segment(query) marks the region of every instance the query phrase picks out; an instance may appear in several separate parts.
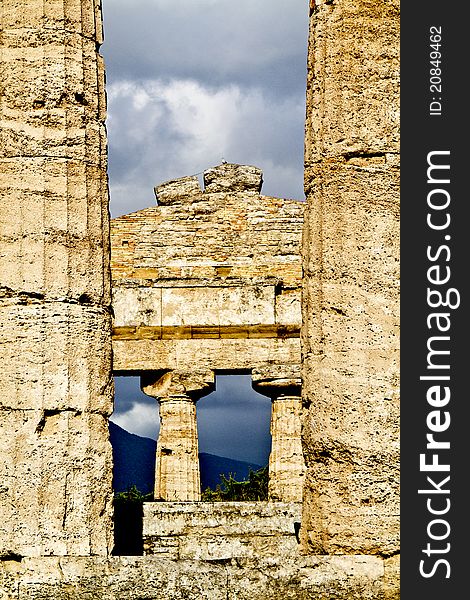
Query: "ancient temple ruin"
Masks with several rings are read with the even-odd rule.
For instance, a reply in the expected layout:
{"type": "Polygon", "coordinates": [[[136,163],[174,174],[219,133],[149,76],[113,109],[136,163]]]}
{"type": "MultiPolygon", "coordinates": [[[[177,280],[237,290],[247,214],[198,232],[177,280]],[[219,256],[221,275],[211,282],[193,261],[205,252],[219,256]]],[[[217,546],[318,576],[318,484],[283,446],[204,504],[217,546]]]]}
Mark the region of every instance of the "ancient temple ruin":
{"type": "Polygon", "coordinates": [[[0,595],[3,600],[181,600],[351,599],[392,600],[399,598],[399,439],[398,361],[399,1],[345,0],[306,2],[310,23],[305,152],[305,204],[260,196],[261,174],[257,168],[224,164],[206,171],[204,189],[191,177],[157,187],[157,206],[117,219],[113,224],[113,307],[111,303],[111,281],[105,117],[104,70],[99,48],[102,41],[101,0],[0,0],[1,119],[0,196],[0,595]],[[215,507],[199,502],[195,401],[212,389],[216,370],[251,372],[254,386],[273,399],[270,502],[254,507],[215,507]],[[113,373],[140,373],[144,390],[161,402],[162,431],[158,454],[157,496],[163,498],[157,521],[146,507],[147,556],[113,556],[112,462],[107,420],[113,409],[113,373]],[[300,459],[298,428],[300,411],[301,441],[306,472],[300,459]],[[164,252],[156,251],[153,233],[158,232],[164,252]],[[152,551],[164,542],[172,545],[161,554],[152,551]],[[299,263],[300,222],[304,222],[299,263]],[[164,529],[151,529],[160,518],[164,529]],[[274,506],[286,505],[283,515],[274,506]]]}
{"type": "Polygon", "coordinates": [[[215,559],[276,556],[298,552],[295,524],[300,525],[302,492],[305,466],[301,443],[300,327],[301,323],[301,242],[304,202],[261,196],[262,170],[252,166],[224,163],[203,172],[203,190],[196,175],[167,182],[155,187],[156,206],[116,218],[111,223],[111,265],[114,315],[113,338],[113,367],[116,375],[140,374],[142,390],[160,402],[160,431],[157,446],[154,498],[167,501],[143,504],[143,540],[145,553],[176,557],[215,559]],[[197,401],[214,390],[216,373],[251,373],[253,388],[272,399],[271,433],[272,443],[269,464],[269,503],[220,503],[207,507],[196,504],[201,500],[196,409],[197,401]]]}
{"type": "Polygon", "coordinates": [[[157,205],[113,220],[111,224],[111,243],[114,322],[113,332],[114,372],[121,375],[140,374],[143,392],[159,400],[161,427],[157,450],[155,498],[175,501],[200,500],[196,412],[196,401],[213,391],[216,372],[251,373],[254,388],[272,399],[272,444],[269,493],[271,499],[301,502],[304,464],[301,446],[300,324],[301,261],[300,250],[304,202],[261,196],[262,172],[256,167],[225,163],[205,171],[203,191],[196,176],[166,182],[155,188],[157,205]]]}

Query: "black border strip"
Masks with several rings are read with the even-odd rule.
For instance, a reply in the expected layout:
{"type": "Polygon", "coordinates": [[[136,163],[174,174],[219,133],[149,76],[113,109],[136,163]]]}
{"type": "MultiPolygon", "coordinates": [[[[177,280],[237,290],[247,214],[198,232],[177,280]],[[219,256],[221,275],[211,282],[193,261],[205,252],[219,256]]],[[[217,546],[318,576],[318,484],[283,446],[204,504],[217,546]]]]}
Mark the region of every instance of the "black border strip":
{"type": "Polygon", "coordinates": [[[470,142],[468,120],[470,102],[466,95],[470,70],[468,64],[469,20],[467,3],[451,4],[429,0],[425,2],[401,2],[401,375],[401,600],[459,598],[465,596],[467,567],[466,543],[470,528],[466,512],[470,502],[469,492],[470,470],[467,465],[470,435],[469,405],[470,400],[465,381],[469,351],[468,297],[470,221],[466,216],[470,202],[467,179],[470,168],[467,158],[470,142]],[[425,454],[424,463],[429,464],[434,460],[441,465],[449,465],[450,471],[420,469],[420,454],[425,454]],[[434,440],[450,443],[450,448],[427,448],[427,434],[432,434],[434,440]],[[439,38],[440,65],[431,65],[432,57],[439,58],[431,44],[439,38]],[[431,168],[428,182],[427,171],[430,163],[450,166],[450,170],[431,168]],[[430,307],[430,303],[439,304],[439,295],[435,293],[428,297],[428,288],[442,293],[442,306],[430,307]],[[450,354],[432,354],[428,348],[446,351],[450,354]],[[448,274],[449,281],[433,284],[430,279],[445,280],[448,274]],[[461,304],[453,308],[443,306],[447,297],[451,305],[461,304]],[[441,313],[448,316],[430,317],[431,313],[441,313]],[[419,379],[432,376],[450,379],[419,379]],[[445,403],[446,387],[451,396],[445,403]],[[444,208],[429,207],[440,202],[444,208]]]}

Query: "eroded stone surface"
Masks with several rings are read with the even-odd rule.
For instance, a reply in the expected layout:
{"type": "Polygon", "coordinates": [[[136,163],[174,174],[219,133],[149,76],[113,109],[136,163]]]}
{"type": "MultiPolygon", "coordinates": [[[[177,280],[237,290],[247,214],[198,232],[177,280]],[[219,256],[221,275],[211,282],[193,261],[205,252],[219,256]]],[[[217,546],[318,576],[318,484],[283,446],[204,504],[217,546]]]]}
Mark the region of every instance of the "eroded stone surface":
{"type": "Polygon", "coordinates": [[[200,484],[200,474],[198,454],[198,438],[196,416],[196,404],[187,396],[172,396],[172,397],[160,400],[160,432],[157,444],[155,487],[154,498],[170,501],[184,500],[199,500],[201,495],[200,484]]]}
{"type": "Polygon", "coordinates": [[[202,191],[197,176],[190,176],[162,183],[154,188],[156,199],[159,206],[186,202],[195,196],[199,195],[202,191]]]}
{"type": "Polygon", "coordinates": [[[0,409],[45,410],[51,411],[72,410],[79,412],[97,412],[109,416],[113,409],[113,383],[111,373],[111,355],[107,350],[111,321],[109,311],[102,307],[90,304],[86,306],[58,301],[50,302],[18,296],[0,299],[0,342],[2,357],[8,366],[8,377],[2,378],[2,393],[0,397],[0,409]]]}
{"type": "Polygon", "coordinates": [[[305,463],[302,450],[301,435],[301,425],[302,403],[300,396],[286,396],[282,395],[273,399],[270,429],[272,438],[272,448],[269,459],[269,499],[295,502],[301,502],[305,471],[305,463]]]}
{"type": "Polygon", "coordinates": [[[111,487],[112,483],[111,456],[107,419],[102,415],[71,410],[22,410],[0,409],[2,443],[0,447],[0,463],[2,467],[2,479],[0,485],[0,558],[11,556],[55,556],[103,554],[103,549],[112,548],[112,531],[110,524],[112,505],[111,487]]]}
{"type": "Polygon", "coordinates": [[[175,559],[226,560],[238,558],[261,558],[297,555],[299,546],[298,531],[301,515],[301,504],[282,502],[242,502],[160,503],[144,503],[143,529],[144,551],[146,555],[157,555],[175,559]]]}
{"type": "Polygon", "coordinates": [[[209,193],[241,191],[248,191],[260,193],[263,181],[261,169],[254,166],[227,163],[223,163],[204,172],[203,178],[205,191],[209,193]]]}
{"type": "Polygon", "coordinates": [[[399,362],[399,178],[398,143],[399,85],[399,15],[397,2],[337,0],[333,3],[317,2],[311,13],[308,78],[305,183],[308,202],[304,230],[303,357],[304,402],[308,409],[304,415],[303,440],[307,467],[302,532],[306,551],[339,554],[395,554],[399,548],[399,399],[398,388],[399,362]]]}
{"type": "Polygon", "coordinates": [[[175,561],[159,557],[118,557],[108,560],[100,558],[27,559],[21,562],[0,563],[0,592],[3,600],[72,600],[85,598],[89,600],[180,600],[188,599],[217,600],[325,600],[388,600],[390,589],[384,579],[384,560],[371,556],[319,556],[258,559],[239,559],[222,563],[191,560],[175,561]]]}
{"type": "Polygon", "coordinates": [[[97,0],[2,0],[0,10],[2,88],[0,92],[0,270],[2,279],[0,287],[0,415],[0,556],[7,557],[58,555],[107,555],[112,545],[112,469],[107,417],[112,412],[110,276],[109,267],[109,224],[106,155],[104,68],[97,49],[102,40],[100,4],[97,0]]]}
{"type": "Polygon", "coordinates": [[[281,364],[296,363],[300,356],[300,341],[298,337],[281,338],[277,337],[250,337],[250,331],[241,327],[231,332],[217,334],[212,337],[192,335],[190,330],[180,339],[176,336],[172,339],[156,337],[156,332],[140,328],[133,330],[126,335],[122,332],[113,335],[113,363],[115,371],[123,373],[129,371],[152,370],[156,368],[169,369],[184,369],[191,363],[195,369],[234,370],[246,371],[254,367],[264,367],[269,361],[281,364]]]}

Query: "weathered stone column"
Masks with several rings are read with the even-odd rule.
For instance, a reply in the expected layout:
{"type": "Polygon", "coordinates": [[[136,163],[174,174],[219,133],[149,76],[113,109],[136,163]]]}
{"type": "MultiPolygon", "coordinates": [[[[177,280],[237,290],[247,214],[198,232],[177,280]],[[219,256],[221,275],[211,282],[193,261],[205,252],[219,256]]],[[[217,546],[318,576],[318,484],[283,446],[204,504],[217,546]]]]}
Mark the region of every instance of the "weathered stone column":
{"type": "Polygon", "coordinates": [[[157,399],[160,405],[160,430],[157,446],[154,498],[169,501],[197,501],[201,499],[199,458],[198,453],[198,439],[196,413],[196,400],[214,390],[214,376],[212,372],[201,374],[185,374],[170,372],[164,374],[157,372],[150,372],[141,376],[141,387],[144,393],[157,399]]]}
{"type": "Polygon", "coordinates": [[[313,553],[394,555],[399,549],[399,147],[399,0],[337,0],[330,2],[319,0],[311,4],[305,155],[305,189],[308,203],[304,231],[303,327],[302,332],[304,418],[303,439],[307,468],[301,536],[306,551],[313,553]]]}
{"type": "Polygon", "coordinates": [[[105,118],[104,67],[97,50],[102,40],[100,4],[97,0],[0,0],[0,54],[2,78],[0,98],[0,322],[0,557],[55,555],[106,555],[112,548],[112,459],[107,420],[112,411],[111,334],[110,312],[109,231],[105,118]]]}
{"type": "Polygon", "coordinates": [[[301,502],[305,468],[301,439],[301,420],[302,406],[300,378],[293,373],[288,377],[291,366],[285,368],[284,378],[273,378],[273,373],[268,374],[259,370],[253,373],[253,386],[259,393],[269,396],[272,400],[271,427],[272,444],[269,460],[269,485],[268,492],[270,501],[301,502]]]}
{"type": "Polygon", "coordinates": [[[302,498],[303,477],[305,470],[301,441],[301,417],[302,403],[300,395],[296,396],[281,395],[273,399],[271,422],[272,448],[269,460],[269,496],[270,500],[300,502],[302,498]]]}

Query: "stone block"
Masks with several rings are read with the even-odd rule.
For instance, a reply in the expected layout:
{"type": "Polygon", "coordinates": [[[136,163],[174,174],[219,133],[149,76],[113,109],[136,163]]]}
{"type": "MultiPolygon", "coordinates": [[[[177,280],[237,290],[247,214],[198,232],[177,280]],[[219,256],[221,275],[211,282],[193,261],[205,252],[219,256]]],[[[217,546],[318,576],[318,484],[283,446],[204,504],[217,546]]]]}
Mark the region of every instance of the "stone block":
{"type": "Polygon", "coordinates": [[[90,38],[99,43],[103,41],[101,10],[101,0],[83,2],[79,0],[49,0],[45,3],[37,2],[31,2],[27,0],[2,0],[2,28],[6,30],[11,29],[40,29],[44,28],[71,31],[90,38]]]}
{"type": "Polygon", "coordinates": [[[263,502],[170,502],[166,503],[152,502],[144,503],[143,532],[144,537],[153,535],[166,536],[175,535],[179,536],[190,535],[194,536],[211,534],[224,536],[241,535],[249,535],[254,532],[264,535],[277,534],[294,535],[294,522],[300,521],[301,515],[301,504],[288,502],[263,502]]]}
{"type": "Polygon", "coordinates": [[[114,314],[114,327],[147,326],[162,326],[162,288],[148,287],[130,287],[114,285],[112,293],[113,295],[112,303],[114,314]]]}
{"type": "MultiPolygon", "coordinates": [[[[315,163],[326,155],[351,157],[372,154],[380,161],[380,153],[399,152],[399,8],[396,2],[381,0],[372,4],[367,0],[343,0],[334,4],[322,2],[318,11],[311,18],[311,28],[309,42],[309,72],[307,78],[307,107],[305,153],[306,166],[315,163]]],[[[312,181],[307,177],[307,185],[312,181]]]]}
{"type": "MultiPolygon", "coordinates": [[[[0,591],[3,600],[115,600],[140,600],[147,598],[154,600],[183,600],[188,598],[207,600],[319,600],[387,600],[387,587],[384,583],[384,561],[378,557],[357,555],[338,557],[314,556],[310,557],[286,556],[263,559],[239,559],[232,561],[171,560],[155,556],[100,558],[60,558],[25,559],[20,563],[0,563],[0,591]]],[[[395,593],[399,595],[399,589],[395,582],[395,593]]]]}
{"type": "MultiPolygon", "coordinates": [[[[93,123],[103,122],[106,116],[106,101],[104,91],[104,71],[101,57],[96,54],[96,42],[73,32],[53,29],[48,30],[21,29],[17,30],[4,30],[2,38],[3,51],[4,85],[2,120],[6,135],[2,140],[6,149],[20,145],[31,154],[43,149],[58,153],[62,141],[64,151],[87,151],[79,142],[74,147],[74,139],[83,135],[88,126],[87,135],[91,136],[93,123]],[[70,149],[64,144],[68,140],[70,149]]],[[[93,159],[92,151],[87,158],[93,159]]]]}
{"type": "Polygon", "coordinates": [[[225,371],[236,370],[244,371],[270,364],[300,363],[300,338],[275,338],[265,339],[248,338],[242,339],[164,339],[160,340],[142,339],[131,340],[115,339],[113,343],[113,369],[118,372],[147,370],[176,369],[185,370],[190,364],[194,370],[212,369],[225,371]]]}
{"type": "Polygon", "coordinates": [[[400,530],[399,511],[399,483],[398,453],[389,452],[375,453],[364,452],[357,448],[347,448],[341,449],[337,443],[331,444],[336,450],[335,456],[330,457],[334,452],[326,441],[321,459],[307,471],[306,482],[304,490],[303,529],[302,536],[310,553],[341,554],[356,554],[358,547],[365,553],[373,554],[379,552],[386,556],[394,555],[399,549],[400,530]]]}
{"type": "Polygon", "coordinates": [[[299,543],[296,537],[296,523],[300,524],[301,512],[301,504],[280,502],[272,503],[262,502],[171,503],[144,503],[143,527],[144,553],[148,555],[156,554],[181,559],[212,560],[226,560],[238,558],[258,558],[296,555],[299,543]]]}
{"type": "Polygon", "coordinates": [[[99,307],[53,302],[44,304],[40,300],[26,296],[22,299],[15,297],[15,304],[8,304],[7,298],[0,305],[0,345],[2,349],[2,368],[0,372],[1,389],[0,409],[51,411],[73,410],[82,412],[91,411],[110,416],[113,409],[113,382],[111,372],[111,326],[109,313],[99,307]]]}
{"type": "Polygon", "coordinates": [[[276,322],[279,324],[283,324],[288,325],[297,324],[300,326],[302,320],[301,313],[301,299],[298,290],[283,290],[281,294],[276,294],[275,301],[275,308],[276,322]]]}
{"type": "Polygon", "coordinates": [[[220,304],[220,290],[216,288],[192,287],[184,288],[166,288],[162,289],[162,325],[166,326],[189,325],[218,325],[220,320],[219,316],[220,304]]]}
{"type": "Polygon", "coordinates": [[[0,493],[0,555],[4,558],[30,556],[68,556],[106,555],[110,552],[112,543],[112,458],[107,419],[101,415],[71,411],[16,410],[0,409],[1,463],[2,467],[0,493]]]}
{"type": "Polygon", "coordinates": [[[259,168],[253,166],[224,163],[203,172],[203,176],[205,193],[234,192],[242,192],[244,191],[260,193],[263,181],[262,172],[259,168]]]}
{"type": "Polygon", "coordinates": [[[202,192],[197,176],[189,176],[162,183],[154,188],[156,198],[158,206],[166,206],[175,204],[179,204],[183,202],[193,202],[198,199],[202,192]]]}
{"type": "Polygon", "coordinates": [[[281,561],[266,559],[259,561],[237,561],[241,568],[231,568],[228,589],[228,598],[240,600],[263,600],[267,598],[279,600],[367,600],[383,600],[383,560],[374,556],[360,556],[342,557],[312,556],[303,558],[293,557],[283,557],[281,561]]]}
{"type": "Polygon", "coordinates": [[[2,285],[19,293],[30,292],[54,298],[74,297],[77,301],[83,294],[90,301],[108,304],[110,300],[109,258],[107,254],[109,218],[107,204],[108,200],[105,168],[87,165],[83,163],[63,160],[19,158],[1,161],[0,180],[0,267],[2,274],[2,285]]]}
{"type": "Polygon", "coordinates": [[[162,288],[162,326],[190,325],[218,325],[222,326],[237,325],[271,324],[275,322],[274,286],[257,286],[247,285],[243,286],[205,287],[162,288]]]}

